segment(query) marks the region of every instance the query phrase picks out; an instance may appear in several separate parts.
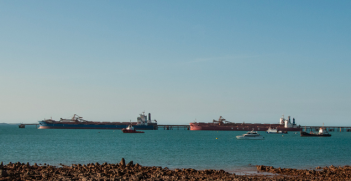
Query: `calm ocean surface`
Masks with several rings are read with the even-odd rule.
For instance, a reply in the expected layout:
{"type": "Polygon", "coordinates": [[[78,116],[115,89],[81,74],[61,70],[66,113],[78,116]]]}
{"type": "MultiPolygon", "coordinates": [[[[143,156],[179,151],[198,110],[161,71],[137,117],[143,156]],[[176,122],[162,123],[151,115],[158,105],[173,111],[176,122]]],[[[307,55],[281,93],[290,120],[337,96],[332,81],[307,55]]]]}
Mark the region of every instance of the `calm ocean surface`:
{"type": "Polygon", "coordinates": [[[246,133],[241,131],[198,131],[176,130],[153,130],[147,131],[143,134],[123,134],[121,130],[43,130],[37,129],[33,126],[26,126],[25,130],[13,125],[0,126],[0,161],[6,163],[13,162],[46,163],[52,165],[57,165],[61,163],[66,165],[75,164],[83,164],[99,162],[117,163],[124,157],[127,163],[131,160],[144,166],[159,166],[171,168],[223,169],[232,173],[236,170],[255,169],[253,165],[265,165],[288,168],[314,168],[318,166],[336,166],[351,165],[351,132],[331,132],[332,137],[324,138],[301,137],[293,132],[283,135],[275,135],[258,132],[264,136],[266,140],[236,140],[235,136],[246,133]]]}

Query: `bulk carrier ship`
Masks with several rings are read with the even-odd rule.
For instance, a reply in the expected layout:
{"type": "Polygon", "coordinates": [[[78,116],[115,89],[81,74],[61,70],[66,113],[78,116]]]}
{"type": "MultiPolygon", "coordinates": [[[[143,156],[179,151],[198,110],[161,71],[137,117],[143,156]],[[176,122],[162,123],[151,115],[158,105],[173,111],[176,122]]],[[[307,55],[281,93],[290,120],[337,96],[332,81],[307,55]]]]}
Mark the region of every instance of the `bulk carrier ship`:
{"type": "Polygon", "coordinates": [[[62,118],[58,121],[57,121],[50,119],[45,119],[41,121],[39,121],[39,129],[121,129],[129,127],[127,126],[132,124],[134,128],[140,130],[153,130],[157,129],[157,121],[155,120],[151,121],[151,115],[149,112],[148,117],[149,115],[148,119],[144,112],[137,118],[137,122],[101,122],[89,121],[85,120],[81,117],[75,114],[74,115],[71,119],[62,119],[62,118]]]}
{"type": "Polygon", "coordinates": [[[264,131],[268,130],[269,127],[278,129],[276,130],[279,131],[301,131],[303,127],[295,125],[295,118],[293,118],[293,122],[291,124],[290,116],[288,116],[288,119],[284,119],[284,114],[280,120],[279,124],[271,124],[263,123],[265,124],[257,123],[237,123],[226,121],[222,116],[217,120],[212,120],[214,121],[209,123],[199,122],[194,122],[190,123],[190,130],[206,130],[225,131],[253,131],[251,130],[258,131],[264,131]]]}

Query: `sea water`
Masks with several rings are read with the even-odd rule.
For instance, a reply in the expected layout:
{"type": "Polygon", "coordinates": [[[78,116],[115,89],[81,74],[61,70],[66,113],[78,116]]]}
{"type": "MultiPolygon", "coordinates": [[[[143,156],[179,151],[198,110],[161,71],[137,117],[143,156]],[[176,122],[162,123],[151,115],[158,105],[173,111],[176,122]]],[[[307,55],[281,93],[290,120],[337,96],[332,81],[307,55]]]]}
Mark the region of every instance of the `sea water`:
{"type": "Polygon", "coordinates": [[[242,131],[204,131],[174,130],[147,130],[140,134],[126,134],[119,130],[90,130],[68,129],[36,129],[35,125],[21,129],[14,125],[0,126],[0,161],[5,163],[14,162],[24,162],[57,165],[61,163],[66,165],[94,163],[119,163],[121,158],[125,158],[126,162],[132,161],[145,166],[158,166],[167,167],[171,169],[180,168],[209,169],[221,169],[231,172],[254,169],[254,165],[263,165],[286,168],[312,169],[318,166],[336,166],[351,165],[351,132],[331,132],[332,137],[300,137],[300,133],[290,132],[286,134],[269,134],[258,132],[266,138],[262,140],[237,140],[235,136],[247,133],[242,131]]]}

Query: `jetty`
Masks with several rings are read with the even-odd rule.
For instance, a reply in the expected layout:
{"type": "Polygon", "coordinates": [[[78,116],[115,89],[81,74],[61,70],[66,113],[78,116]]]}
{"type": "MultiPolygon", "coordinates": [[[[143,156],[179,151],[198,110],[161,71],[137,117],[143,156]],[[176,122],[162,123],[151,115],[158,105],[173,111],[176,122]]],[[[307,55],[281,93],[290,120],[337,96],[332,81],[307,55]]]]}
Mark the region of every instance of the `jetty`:
{"type": "Polygon", "coordinates": [[[190,130],[190,125],[157,125],[157,129],[172,130],[190,130]]]}
{"type": "Polygon", "coordinates": [[[19,128],[25,128],[26,125],[35,125],[36,127],[37,128],[39,124],[33,123],[31,124],[21,124],[20,123],[19,128]]]}
{"type": "Polygon", "coordinates": [[[318,131],[321,127],[325,129],[329,132],[351,132],[351,127],[349,126],[301,126],[305,132],[312,131],[318,131]]]}

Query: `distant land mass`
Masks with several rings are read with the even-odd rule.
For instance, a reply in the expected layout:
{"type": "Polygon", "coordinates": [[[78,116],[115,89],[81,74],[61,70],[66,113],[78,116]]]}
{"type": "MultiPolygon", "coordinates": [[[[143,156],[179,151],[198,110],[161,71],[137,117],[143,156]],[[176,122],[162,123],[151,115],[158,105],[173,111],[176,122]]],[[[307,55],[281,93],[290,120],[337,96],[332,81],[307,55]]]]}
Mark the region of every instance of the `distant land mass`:
{"type": "Polygon", "coordinates": [[[20,123],[0,123],[0,125],[18,125],[22,123],[20,123]]]}

